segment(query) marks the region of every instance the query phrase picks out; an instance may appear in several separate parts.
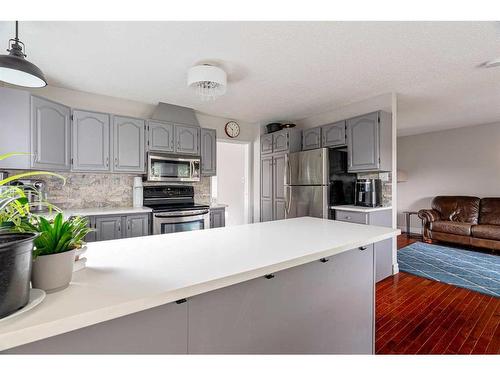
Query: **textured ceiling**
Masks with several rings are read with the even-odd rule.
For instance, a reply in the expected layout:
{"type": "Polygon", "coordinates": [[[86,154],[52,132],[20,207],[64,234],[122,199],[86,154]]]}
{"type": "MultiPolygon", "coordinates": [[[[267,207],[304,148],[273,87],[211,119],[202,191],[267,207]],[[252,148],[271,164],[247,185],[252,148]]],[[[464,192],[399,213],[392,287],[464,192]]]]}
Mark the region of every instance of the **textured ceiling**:
{"type": "MultiPolygon", "coordinates": [[[[400,94],[399,135],[489,122],[500,121],[500,69],[482,69],[477,66],[487,60],[500,56],[500,26],[494,22],[20,22],[20,36],[27,46],[28,58],[44,71],[51,85],[152,103],[161,101],[191,107],[205,113],[249,121],[296,120],[384,93],[393,92],[400,94]],[[201,103],[185,85],[187,69],[198,62],[218,62],[229,74],[228,94],[213,103],[201,103]]],[[[13,22],[0,22],[0,42],[6,45],[13,32],[13,22]]]]}

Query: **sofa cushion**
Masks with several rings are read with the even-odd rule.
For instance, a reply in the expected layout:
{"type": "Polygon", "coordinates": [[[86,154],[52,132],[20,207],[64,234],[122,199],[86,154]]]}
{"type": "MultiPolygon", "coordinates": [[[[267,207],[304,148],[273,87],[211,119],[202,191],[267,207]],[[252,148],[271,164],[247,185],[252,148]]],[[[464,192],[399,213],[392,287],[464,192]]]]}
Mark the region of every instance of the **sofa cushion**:
{"type": "Polygon", "coordinates": [[[439,212],[441,217],[441,220],[446,221],[446,220],[456,222],[465,222],[473,224],[477,224],[478,222],[480,199],[481,198],[468,196],[437,196],[432,201],[432,208],[439,212]]]}
{"type": "Polygon", "coordinates": [[[472,224],[460,222],[448,221],[436,221],[431,223],[430,230],[437,232],[447,233],[465,236],[471,236],[471,230],[472,224]]]}
{"type": "Polygon", "coordinates": [[[500,225],[500,198],[483,198],[480,203],[480,207],[479,224],[500,225]]]}
{"type": "Polygon", "coordinates": [[[472,236],[476,238],[479,238],[495,240],[500,240],[500,225],[490,225],[485,224],[481,225],[476,225],[472,226],[472,236]]]}

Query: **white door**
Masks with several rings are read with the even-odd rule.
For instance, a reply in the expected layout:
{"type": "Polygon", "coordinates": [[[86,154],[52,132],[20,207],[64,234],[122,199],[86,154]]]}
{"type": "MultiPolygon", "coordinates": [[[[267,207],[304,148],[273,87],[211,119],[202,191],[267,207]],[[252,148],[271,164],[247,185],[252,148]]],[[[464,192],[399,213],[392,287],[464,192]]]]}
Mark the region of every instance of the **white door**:
{"type": "Polygon", "coordinates": [[[242,224],[248,223],[249,165],[249,148],[248,144],[223,141],[217,141],[217,171],[216,182],[212,194],[216,199],[217,203],[226,204],[226,226],[242,224]]]}

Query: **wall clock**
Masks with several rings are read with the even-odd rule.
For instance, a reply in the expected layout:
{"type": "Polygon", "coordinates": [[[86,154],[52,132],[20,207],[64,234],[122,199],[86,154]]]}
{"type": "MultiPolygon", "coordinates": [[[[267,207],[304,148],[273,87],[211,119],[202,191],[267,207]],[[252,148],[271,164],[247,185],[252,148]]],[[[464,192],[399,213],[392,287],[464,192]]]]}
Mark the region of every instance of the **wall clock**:
{"type": "Polygon", "coordinates": [[[225,126],[225,132],[229,138],[236,138],[240,133],[240,127],[238,123],[234,121],[229,121],[225,126]]]}

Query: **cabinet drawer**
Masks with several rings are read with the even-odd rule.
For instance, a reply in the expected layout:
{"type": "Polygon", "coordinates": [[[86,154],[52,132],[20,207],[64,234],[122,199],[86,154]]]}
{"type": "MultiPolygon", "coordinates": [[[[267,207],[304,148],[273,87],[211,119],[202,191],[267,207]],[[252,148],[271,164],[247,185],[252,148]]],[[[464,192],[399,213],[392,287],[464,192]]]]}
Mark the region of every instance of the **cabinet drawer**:
{"type": "Polygon", "coordinates": [[[368,224],[368,214],[360,212],[347,211],[339,210],[335,210],[335,220],[343,221],[347,222],[363,224],[368,224]]]}

